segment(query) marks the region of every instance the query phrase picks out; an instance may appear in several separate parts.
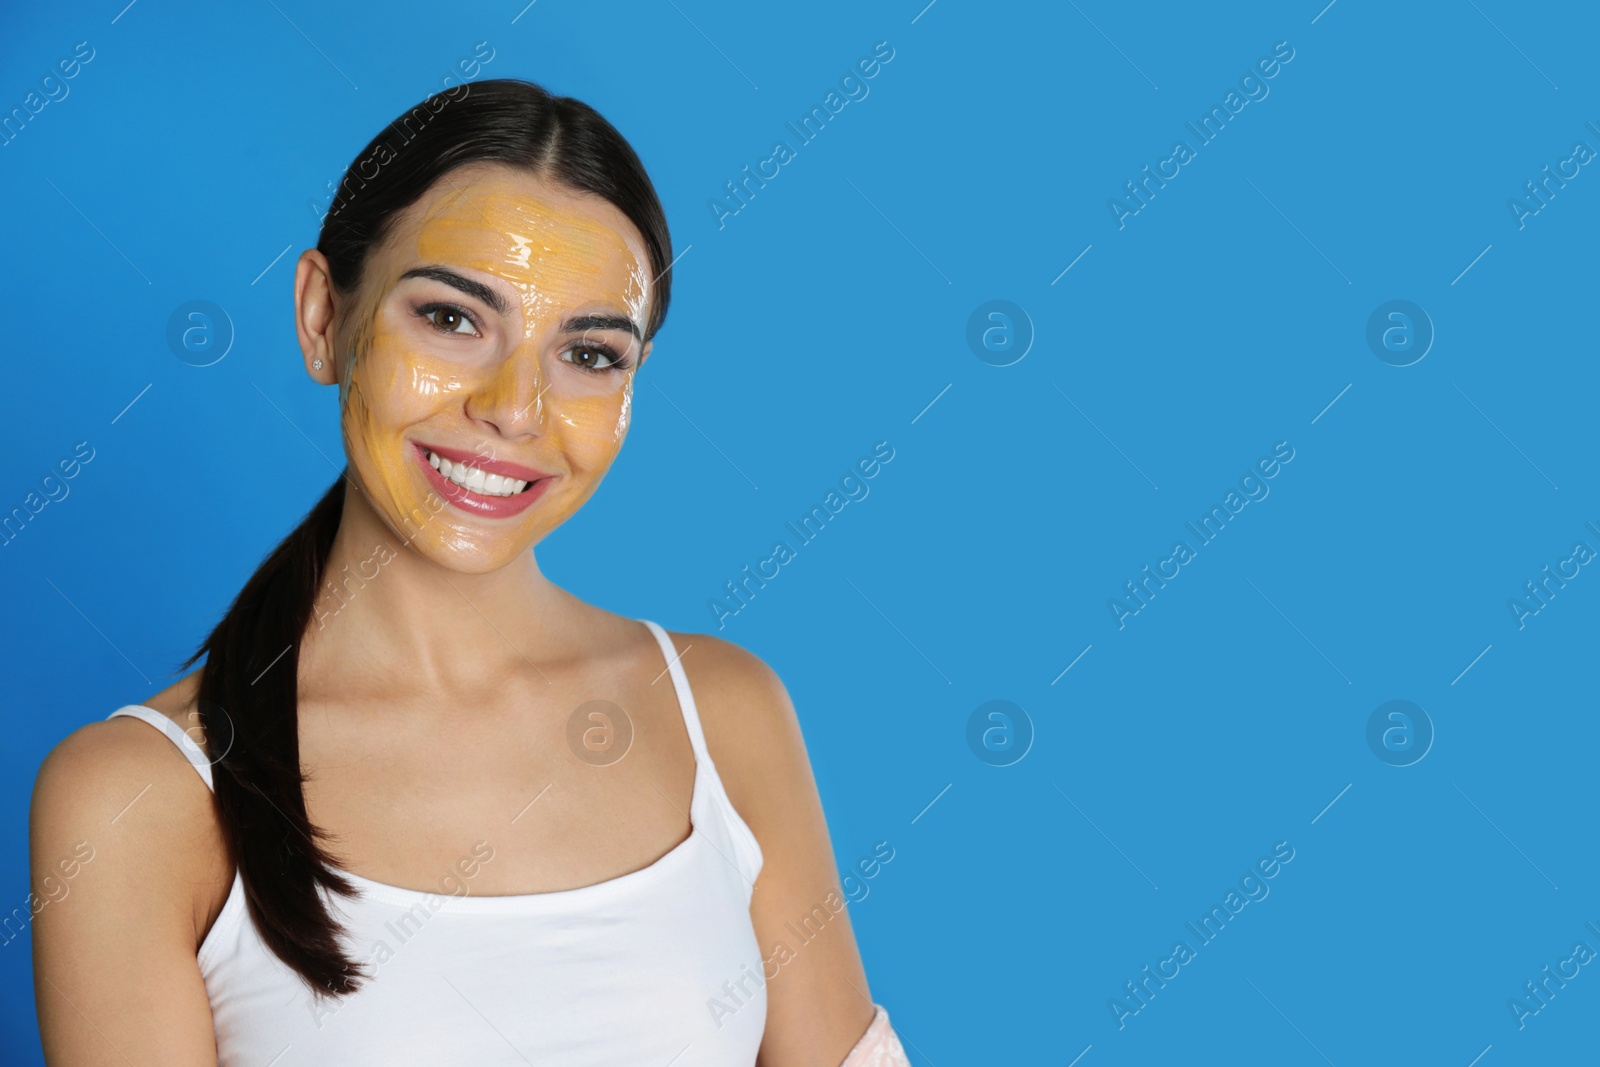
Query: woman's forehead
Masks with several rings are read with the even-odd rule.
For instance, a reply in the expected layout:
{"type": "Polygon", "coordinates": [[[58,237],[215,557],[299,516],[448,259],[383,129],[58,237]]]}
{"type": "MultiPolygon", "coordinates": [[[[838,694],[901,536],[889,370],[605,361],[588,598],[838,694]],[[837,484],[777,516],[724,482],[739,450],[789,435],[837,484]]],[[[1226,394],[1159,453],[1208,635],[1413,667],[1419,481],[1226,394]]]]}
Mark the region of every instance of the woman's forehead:
{"type": "Polygon", "coordinates": [[[469,176],[447,174],[396,238],[398,259],[418,262],[394,265],[403,271],[419,265],[459,266],[496,275],[522,290],[537,289],[545,298],[564,297],[576,301],[618,300],[641,322],[649,286],[648,255],[632,223],[613,205],[597,197],[578,194],[529,175],[496,168],[469,176]]]}

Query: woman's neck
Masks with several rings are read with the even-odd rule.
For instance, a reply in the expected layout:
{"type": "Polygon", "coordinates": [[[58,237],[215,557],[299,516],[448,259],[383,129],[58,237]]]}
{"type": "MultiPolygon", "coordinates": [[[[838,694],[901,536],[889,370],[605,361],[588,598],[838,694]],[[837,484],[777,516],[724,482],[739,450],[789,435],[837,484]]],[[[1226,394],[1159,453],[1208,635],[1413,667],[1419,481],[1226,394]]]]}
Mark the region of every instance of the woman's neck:
{"type": "Polygon", "coordinates": [[[527,671],[535,659],[559,658],[563,621],[577,602],[543,576],[531,549],[500,570],[476,574],[449,570],[422,555],[380,519],[360,491],[351,485],[301,649],[301,676],[316,689],[340,690],[343,682],[358,682],[364,690],[402,685],[410,692],[454,695],[475,690],[527,671]]]}

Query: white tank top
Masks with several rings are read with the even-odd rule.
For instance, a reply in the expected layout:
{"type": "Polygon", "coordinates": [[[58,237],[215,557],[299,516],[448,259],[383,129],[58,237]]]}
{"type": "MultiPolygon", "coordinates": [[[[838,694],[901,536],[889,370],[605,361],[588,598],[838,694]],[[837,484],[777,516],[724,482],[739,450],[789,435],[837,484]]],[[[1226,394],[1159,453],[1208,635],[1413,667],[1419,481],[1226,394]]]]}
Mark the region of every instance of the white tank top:
{"type": "MultiPolygon", "coordinates": [[[[315,1000],[304,981],[266,948],[250,920],[239,875],[197,955],[212,1011],[220,1067],[291,1067],[328,1064],[641,1065],[648,1067],[752,1067],[764,1029],[767,1004],[763,966],[749,911],[752,888],[764,861],[758,842],[729,801],[707,750],[693,695],[669,635],[655,622],[640,620],[654,633],[668,666],[696,761],[688,837],[654,863],[616,878],[571,890],[508,896],[450,895],[390,886],[341,871],[361,890],[358,898],[323,895],[345,930],[347,953],[373,976],[359,991],[344,998],[315,1000]]],[[[127,705],[111,714],[136,717],[167,733],[211,788],[211,768],[204,752],[170,718],[142,705],[127,705]]]]}

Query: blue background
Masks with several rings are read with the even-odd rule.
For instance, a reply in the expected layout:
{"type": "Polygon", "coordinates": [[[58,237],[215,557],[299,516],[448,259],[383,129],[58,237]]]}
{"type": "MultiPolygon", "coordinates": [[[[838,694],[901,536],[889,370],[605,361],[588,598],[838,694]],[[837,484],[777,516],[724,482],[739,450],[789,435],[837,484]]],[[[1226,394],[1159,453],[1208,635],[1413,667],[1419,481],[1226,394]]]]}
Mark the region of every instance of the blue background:
{"type": "MultiPolygon", "coordinates": [[[[1600,581],[1587,566],[1520,628],[1507,601],[1595,533],[1593,248],[1600,178],[1586,166],[1520,228],[1507,202],[1581,140],[1600,150],[1593,15],[1560,3],[1529,19],[1504,0],[1396,5],[1245,2],[1227,5],[820,3],[786,11],[714,0],[627,4],[393,3],[365,10],[293,0],[233,5],[113,2],[17,6],[1,39],[0,111],[10,111],[82,39],[95,56],[0,154],[6,240],[8,429],[0,508],[13,509],[83,440],[95,459],[1,551],[9,731],[0,778],[0,887],[26,908],[26,807],[39,761],[71,729],[161,689],[256,565],[332,481],[340,454],[335,394],[306,380],[291,327],[293,257],[313,243],[328,187],[370,137],[486,40],[495,54],[479,77],[522,76],[592,103],[635,144],[667,205],[678,253],[672,310],[638,388],[632,437],[600,493],[537,551],[546,573],[591,603],[743,644],[774,665],[798,707],[842,868],[886,839],[896,851],[851,912],[871,982],[917,1064],[1190,1062],[1540,1064],[1594,1056],[1600,973],[1588,966],[1520,1029],[1507,1001],[1583,941],[1600,951],[1600,864],[1594,848],[1595,638],[1600,581]],[[869,487],[720,630],[709,603],[882,440],[896,451],[869,487]],[[1109,603],[1282,440],[1295,458],[1121,629],[1109,603]],[[895,55],[817,138],[720,228],[709,204],[883,40],[895,55]],[[1224,130],[1120,228],[1107,201],[1159,160],[1281,40],[1295,54],[1224,130]],[[196,298],[222,306],[236,335],[226,359],[204,368],[176,359],[164,336],[173,309],[196,298]],[[1392,367],[1366,344],[1368,316],[1394,298],[1423,307],[1437,335],[1420,363],[1392,367]],[[1373,709],[1400,698],[1423,708],[1437,736],[1419,763],[1392,767],[1365,740],[1373,709]],[[1295,856],[1209,946],[1186,930],[1282,840],[1295,856]],[[997,368],[968,346],[968,319],[996,298],[1023,308],[1026,357],[997,368]],[[1108,1002],[1182,938],[1197,956],[1121,1026],[1108,1002]],[[973,710],[994,699],[1019,705],[1009,752],[1010,766],[966,740],[973,710]]],[[[8,1062],[39,1063],[27,933],[0,949],[8,1062]]]]}

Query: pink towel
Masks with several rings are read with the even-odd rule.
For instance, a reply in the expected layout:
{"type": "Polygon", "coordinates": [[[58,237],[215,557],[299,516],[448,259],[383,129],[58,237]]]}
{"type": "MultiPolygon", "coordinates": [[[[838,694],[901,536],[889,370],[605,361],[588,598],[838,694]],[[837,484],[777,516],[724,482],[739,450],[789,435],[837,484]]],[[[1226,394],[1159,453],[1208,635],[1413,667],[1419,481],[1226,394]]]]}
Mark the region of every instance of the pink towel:
{"type": "Polygon", "coordinates": [[[867,1030],[852,1049],[841,1067],[910,1067],[910,1063],[896,1034],[890,1025],[888,1013],[881,1005],[875,1005],[876,1013],[867,1030]]]}

